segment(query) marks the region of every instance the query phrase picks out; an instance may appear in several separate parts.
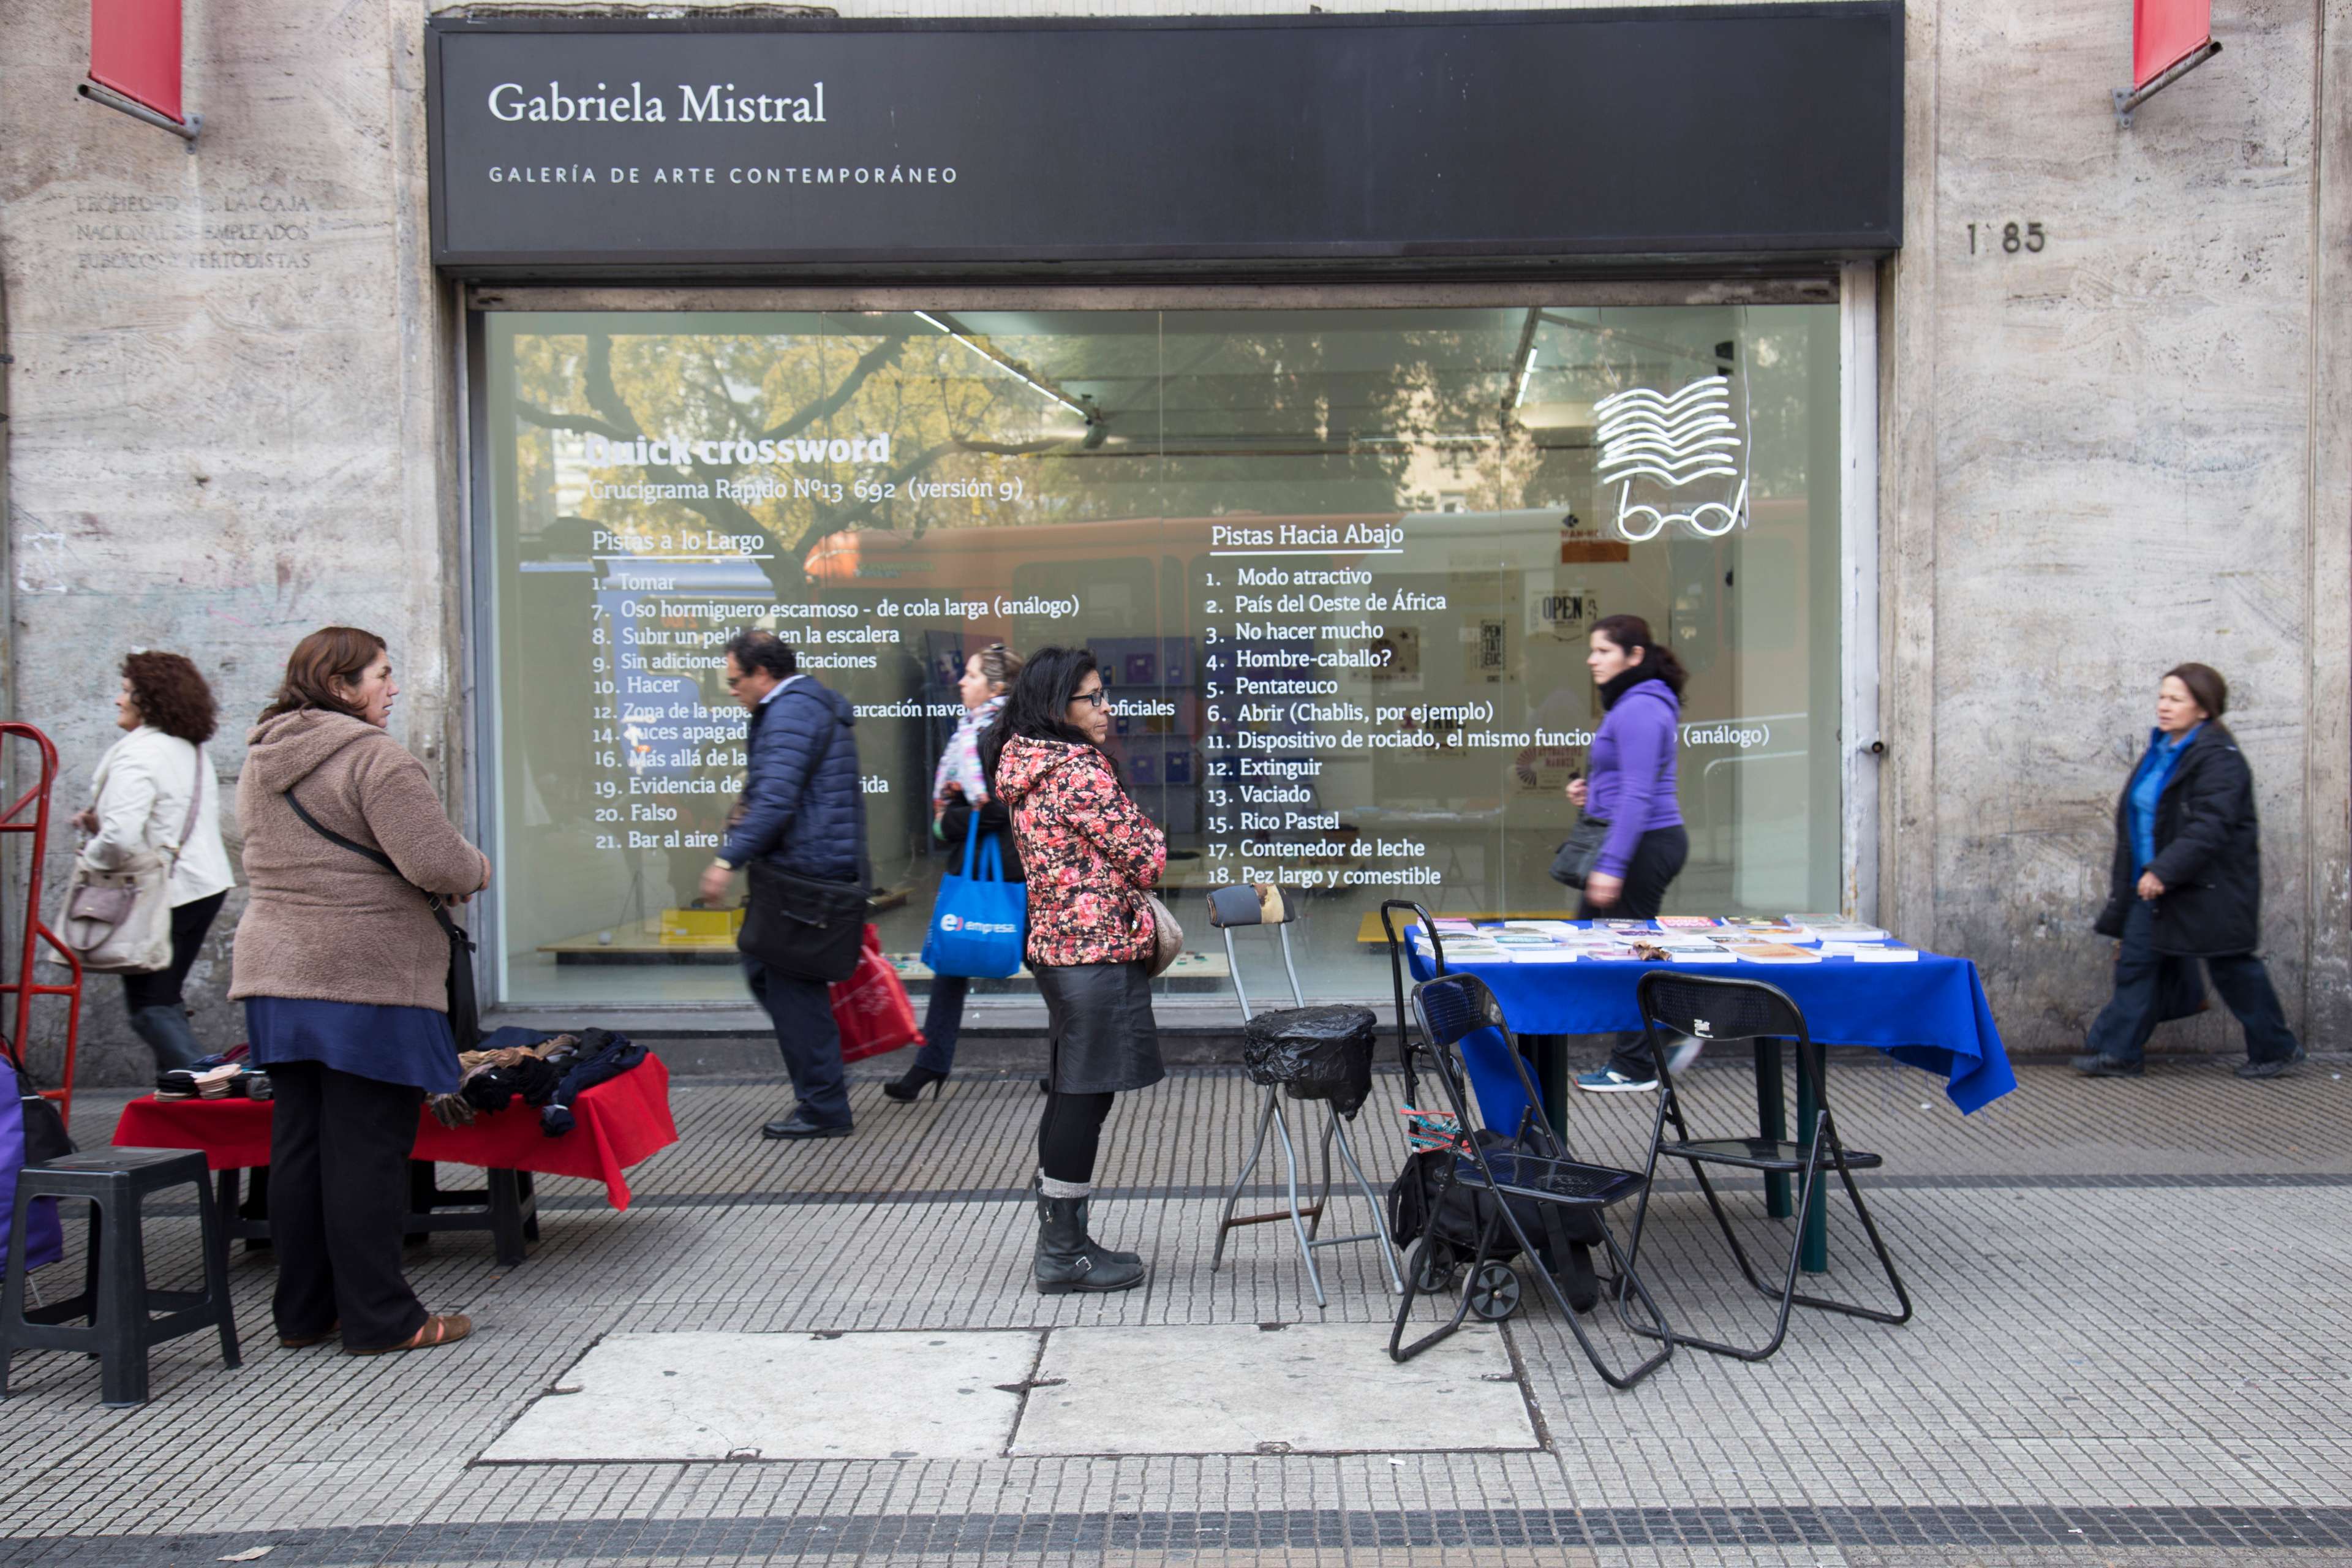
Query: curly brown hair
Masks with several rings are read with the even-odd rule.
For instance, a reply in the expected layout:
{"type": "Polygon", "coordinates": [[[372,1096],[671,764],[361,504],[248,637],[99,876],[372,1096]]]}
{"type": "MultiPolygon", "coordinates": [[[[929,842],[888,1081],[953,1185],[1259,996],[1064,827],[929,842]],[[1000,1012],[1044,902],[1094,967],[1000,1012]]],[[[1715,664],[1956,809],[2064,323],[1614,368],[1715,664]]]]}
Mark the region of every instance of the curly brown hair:
{"type": "Polygon", "coordinates": [[[203,744],[214,735],[216,726],[215,700],[206,682],[190,659],[177,654],[152,650],[131,653],[124,660],[121,669],[142,722],[194,744],[203,744]]]}

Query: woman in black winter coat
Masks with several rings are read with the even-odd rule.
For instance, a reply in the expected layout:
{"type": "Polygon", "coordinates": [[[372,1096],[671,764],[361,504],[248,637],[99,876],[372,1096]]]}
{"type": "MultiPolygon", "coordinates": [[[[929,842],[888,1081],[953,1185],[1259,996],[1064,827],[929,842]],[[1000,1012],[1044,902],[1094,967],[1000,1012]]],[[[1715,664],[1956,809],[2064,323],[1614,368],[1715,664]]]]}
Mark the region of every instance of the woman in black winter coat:
{"type": "Polygon", "coordinates": [[[2091,1026],[2085,1052],[2072,1064],[2090,1077],[2140,1077],[2145,1045],[2158,1022],[2192,1009],[2176,1000],[2201,958],[2213,984],[2245,1030],[2249,1059],[2236,1074],[2251,1079],[2278,1076],[2306,1055],[2284,1022],[2278,998],[2255,948],[2259,944],[2261,879],[2258,825],[2250,770],[2233,738],[2220,721],[2226,708],[2227,684],[2210,667],[2193,663],[2175,667],[2160,682],[2155,731],[2118,804],[2110,898],[2095,929],[2118,940],[2114,996],[2091,1026]]]}

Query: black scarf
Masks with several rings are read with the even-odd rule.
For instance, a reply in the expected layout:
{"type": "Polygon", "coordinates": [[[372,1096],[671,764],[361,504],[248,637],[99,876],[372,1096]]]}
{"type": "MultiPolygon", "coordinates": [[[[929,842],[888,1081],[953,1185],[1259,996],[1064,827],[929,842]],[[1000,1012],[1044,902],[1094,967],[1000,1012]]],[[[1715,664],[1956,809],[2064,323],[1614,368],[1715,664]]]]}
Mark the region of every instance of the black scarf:
{"type": "Polygon", "coordinates": [[[1604,713],[1612,710],[1626,692],[1642,681],[1659,679],[1646,654],[1643,664],[1629,667],[1598,687],[1604,713]]]}

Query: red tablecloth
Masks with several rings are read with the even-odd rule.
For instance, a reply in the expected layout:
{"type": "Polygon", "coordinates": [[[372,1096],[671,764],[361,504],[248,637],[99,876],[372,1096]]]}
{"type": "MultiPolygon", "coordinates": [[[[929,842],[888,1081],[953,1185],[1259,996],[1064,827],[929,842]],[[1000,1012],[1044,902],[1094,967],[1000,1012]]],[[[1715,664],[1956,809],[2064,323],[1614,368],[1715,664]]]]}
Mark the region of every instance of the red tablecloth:
{"type": "MultiPolygon", "coordinates": [[[[667,1100],[667,1073],[657,1057],[650,1055],[638,1067],[584,1091],[571,1106],[577,1124],[570,1132],[551,1138],[543,1132],[538,1110],[517,1102],[499,1113],[478,1113],[470,1127],[446,1128],[423,1111],[415,1158],[478,1167],[574,1176],[604,1182],[611,1206],[625,1210],[632,1199],[625,1170],[678,1139],[667,1100]]],[[[126,1105],[111,1139],[116,1146],[201,1150],[214,1171],[267,1165],[270,1160],[272,1102],[241,1099],[158,1100],[150,1096],[126,1105]]]]}

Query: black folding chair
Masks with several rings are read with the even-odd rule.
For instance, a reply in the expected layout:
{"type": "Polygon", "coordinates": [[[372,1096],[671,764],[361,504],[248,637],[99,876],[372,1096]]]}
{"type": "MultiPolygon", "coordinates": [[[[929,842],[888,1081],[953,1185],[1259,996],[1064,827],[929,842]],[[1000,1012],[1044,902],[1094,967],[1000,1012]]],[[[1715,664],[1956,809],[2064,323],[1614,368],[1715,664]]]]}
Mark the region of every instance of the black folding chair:
{"type": "Polygon", "coordinates": [[[1416,1092],[1411,1044],[1412,1026],[1406,1008],[1406,976],[1409,971],[1404,944],[1410,938],[1401,932],[1391,918],[1391,911],[1411,911],[1429,939],[1433,961],[1433,977],[1447,973],[1442,941],[1431,912],[1416,902],[1403,900],[1388,900],[1381,903],[1379,912],[1387,940],[1391,966],[1399,1051],[1406,1103],[1414,1103],[1416,1092]]]}
{"type": "MultiPolygon", "coordinates": [[[[1772,1337],[1759,1347],[1741,1347],[1687,1335],[1670,1335],[1675,1343],[1752,1362],[1775,1354],[1784,1339],[1794,1305],[1894,1324],[1906,1323],[1913,1312],[1907,1293],[1852,1173],[1883,1165],[1882,1156],[1843,1146],[1827,1100],[1822,1047],[1811,1041],[1801,1010],[1785,993],[1763,982],[1655,971],[1642,976],[1636,994],[1659,1074],[1658,1105],[1642,1200],[1637,1208],[1628,1254],[1638,1258],[1657,1161],[1665,1156],[1687,1162],[1738,1266],[1752,1289],[1780,1304],[1772,1337]],[[1715,1043],[1785,1039],[1793,1043],[1801,1098],[1817,1108],[1811,1129],[1800,1128],[1794,1141],[1754,1137],[1696,1140],[1687,1128],[1661,1037],[1665,1029],[1715,1043]],[[1822,1172],[1835,1170],[1855,1208],[1899,1305],[1895,1312],[1803,1294],[1795,1289],[1806,1224],[1822,1172]],[[1801,1177],[1785,1274],[1777,1286],[1764,1281],[1741,1246],[1706,1169],[1709,1165],[1801,1177]],[[1664,1137],[1670,1121],[1676,1136],[1671,1143],[1664,1137]]],[[[1639,1334],[1653,1331],[1627,1318],[1627,1326],[1639,1334]]]]}
{"type": "Polygon", "coordinates": [[[1671,1358],[1676,1338],[1608,1227],[1604,1211],[1642,1190],[1645,1178],[1634,1172],[1572,1161],[1559,1149],[1499,1004],[1484,982],[1473,975],[1449,974],[1421,983],[1412,992],[1416,1029],[1404,1049],[1427,1053],[1430,1079],[1442,1085],[1453,1125],[1452,1158],[1441,1167],[1443,1179],[1426,1226],[1405,1271],[1405,1292],[1392,1331],[1389,1353],[1401,1363],[1454,1333],[1470,1312],[1503,1228],[1507,1226],[1518,1252],[1538,1259],[1535,1272],[1594,1368],[1612,1388],[1629,1389],[1671,1358]],[[1593,1220],[1615,1272],[1615,1293],[1621,1316],[1626,1315],[1628,1296],[1637,1297],[1650,1313],[1649,1336],[1664,1342],[1659,1352],[1622,1375],[1610,1369],[1516,1213],[1514,1201],[1581,1211],[1593,1220]],[[1424,1268],[1444,1218],[1444,1191],[1454,1184],[1490,1194],[1475,1256],[1465,1271],[1461,1295],[1451,1320],[1410,1345],[1402,1342],[1415,1299],[1425,1292],[1424,1268]],[[1515,1141],[1507,1147],[1482,1144],[1466,1095],[1467,1071],[1459,1049],[1465,1037],[1489,1028],[1499,1031],[1503,1050],[1520,1079],[1528,1106],[1515,1141]]]}

